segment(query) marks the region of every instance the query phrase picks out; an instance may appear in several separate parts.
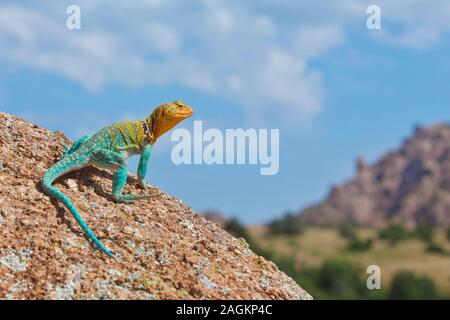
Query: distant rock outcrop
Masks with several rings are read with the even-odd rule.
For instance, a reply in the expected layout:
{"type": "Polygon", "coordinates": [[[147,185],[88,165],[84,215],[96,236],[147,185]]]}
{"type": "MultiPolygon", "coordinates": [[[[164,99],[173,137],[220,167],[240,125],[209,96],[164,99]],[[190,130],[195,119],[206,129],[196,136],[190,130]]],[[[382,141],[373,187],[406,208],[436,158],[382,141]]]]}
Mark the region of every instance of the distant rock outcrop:
{"type": "MultiPolygon", "coordinates": [[[[167,194],[154,199],[128,204],[117,204],[110,197],[112,176],[109,172],[93,168],[88,168],[67,175],[56,182],[57,187],[71,199],[93,230],[116,256],[110,258],[92,246],[67,210],[59,202],[52,201],[41,191],[39,180],[46,169],[58,159],[63,151],[60,142],[70,142],[60,133],[53,133],[28,122],[4,113],[0,114],[0,299],[243,299],[311,299],[309,295],[272,263],[254,254],[243,240],[236,239],[215,224],[208,221],[177,199],[167,194]]],[[[143,191],[135,187],[137,181],[131,177],[126,192],[138,193],[143,191]]]]}
{"type": "Polygon", "coordinates": [[[302,222],[316,224],[333,224],[345,222],[362,225],[381,226],[397,222],[412,227],[419,223],[429,223],[437,225],[450,225],[450,124],[438,124],[428,128],[416,127],[413,137],[406,140],[400,148],[383,156],[378,162],[371,166],[366,165],[360,158],[357,162],[357,174],[352,180],[342,185],[332,188],[328,196],[323,202],[303,210],[299,217],[302,222]]]}

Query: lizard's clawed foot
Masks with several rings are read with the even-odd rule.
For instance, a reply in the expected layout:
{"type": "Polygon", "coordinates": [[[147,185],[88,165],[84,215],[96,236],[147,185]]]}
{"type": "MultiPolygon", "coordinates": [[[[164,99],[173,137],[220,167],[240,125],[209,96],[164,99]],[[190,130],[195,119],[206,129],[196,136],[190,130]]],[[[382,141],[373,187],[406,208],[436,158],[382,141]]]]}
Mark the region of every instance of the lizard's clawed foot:
{"type": "Polygon", "coordinates": [[[144,189],[158,189],[157,187],[151,184],[144,180],[140,180],[142,181],[139,181],[139,186],[144,189]]]}

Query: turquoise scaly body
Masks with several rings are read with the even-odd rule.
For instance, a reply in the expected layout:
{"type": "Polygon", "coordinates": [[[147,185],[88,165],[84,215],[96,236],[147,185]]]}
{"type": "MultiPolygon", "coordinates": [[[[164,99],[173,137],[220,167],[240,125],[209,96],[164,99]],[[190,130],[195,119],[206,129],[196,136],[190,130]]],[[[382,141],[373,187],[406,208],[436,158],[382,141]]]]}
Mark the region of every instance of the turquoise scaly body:
{"type": "Polygon", "coordinates": [[[64,194],[52,185],[53,181],[66,173],[92,165],[101,168],[115,170],[112,185],[112,197],[119,202],[126,202],[159,196],[161,194],[153,194],[143,195],[122,193],[125,186],[128,174],[127,163],[127,158],[133,155],[140,154],[140,159],[138,169],[138,179],[140,186],[146,189],[153,187],[145,181],[147,170],[147,165],[150,158],[153,144],[159,137],[184,119],[192,115],[192,108],[176,100],[175,102],[161,105],[154,110],[151,115],[144,120],[118,122],[99,131],[90,137],[84,136],[74,142],[72,147],[68,147],[61,160],[48,169],[41,180],[43,191],[50,196],[59,200],[65,205],[92,242],[108,255],[112,257],[112,252],[105,247],[86,224],[73,204],[64,194]]]}

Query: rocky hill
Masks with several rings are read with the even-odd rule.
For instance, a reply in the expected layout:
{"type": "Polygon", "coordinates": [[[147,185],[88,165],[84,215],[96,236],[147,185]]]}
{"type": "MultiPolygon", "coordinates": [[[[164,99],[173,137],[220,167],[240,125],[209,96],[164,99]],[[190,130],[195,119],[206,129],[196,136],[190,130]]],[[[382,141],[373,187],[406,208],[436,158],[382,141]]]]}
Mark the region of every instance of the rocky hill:
{"type": "Polygon", "coordinates": [[[427,223],[450,226],[450,124],[438,124],[427,128],[417,127],[412,137],[408,138],[398,150],[388,153],[373,165],[369,166],[361,160],[357,160],[357,172],[355,177],[348,182],[333,188],[325,200],[302,211],[300,215],[300,220],[307,223],[320,224],[332,224],[347,222],[363,225],[384,226],[390,223],[402,223],[410,227],[422,222],[427,223]]]}
{"type": "MultiPolygon", "coordinates": [[[[70,174],[58,180],[56,184],[74,203],[95,233],[116,255],[112,259],[92,247],[74,220],[65,208],[42,193],[39,181],[45,170],[58,159],[63,151],[60,142],[69,142],[62,133],[54,133],[8,114],[0,112],[0,299],[178,299],[310,299],[311,297],[272,263],[254,254],[243,240],[235,239],[217,225],[194,213],[191,208],[167,194],[154,199],[128,204],[117,204],[110,198],[112,173],[94,168],[88,168],[70,174]]],[[[135,193],[144,192],[136,187],[136,180],[131,177],[126,191],[135,193]]]]}

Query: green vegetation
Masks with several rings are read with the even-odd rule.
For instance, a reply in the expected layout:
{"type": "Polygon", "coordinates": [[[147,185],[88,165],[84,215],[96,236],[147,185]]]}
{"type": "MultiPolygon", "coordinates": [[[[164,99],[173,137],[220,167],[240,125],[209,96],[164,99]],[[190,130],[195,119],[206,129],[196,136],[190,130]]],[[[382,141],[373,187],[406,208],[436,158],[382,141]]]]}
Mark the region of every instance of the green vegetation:
{"type": "Polygon", "coordinates": [[[419,277],[412,273],[408,271],[404,271],[398,273],[393,279],[391,284],[391,288],[388,297],[390,299],[403,299],[407,300],[418,299],[438,299],[439,297],[433,281],[427,277],[419,277]]]}
{"type": "Polygon", "coordinates": [[[273,221],[269,224],[269,228],[272,234],[285,234],[287,235],[300,234],[304,232],[304,226],[299,222],[297,217],[291,213],[287,213],[282,217],[273,221]]]}
{"type": "Polygon", "coordinates": [[[257,253],[276,263],[280,269],[288,274],[317,299],[349,299],[357,295],[359,299],[386,299],[391,297],[391,284],[397,274],[406,270],[421,278],[427,278],[435,285],[435,289],[440,298],[450,298],[450,270],[448,266],[448,252],[450,252],[450,242],[446,238],[447,230],[433,228],[432,241],[425,241],[417,230],[409,231],[403,228],[389,228],[395,235],[396,245],[392,246],[387,238],[379,239],[380,230],[350,226],[328,227],[307,226],[301,235],[274,235],[268,228],[258,227],[248,229],[253,242],[264,250],[257,253]],[[381,268],[381,290],[369,290],[365,287],[367,278],[366,268],[374,263],[381,268]],[[327,276],[332,268],[330,264],[334,266],[337,279],[331,279],[327,276]],[[340,275],[342,263],[353,276],[345,275],[340,275]],[[345,279],[346,285],[339,285],[339,279],[345,279]],[[445,251],[434,248],[436,245],[445,251]],[[399,229],[401,236],[397,237],[399,229]],[[361,291],[361,284],[364,290],[361,291]]]}
{"type": "Polygon", "coordinates": [[[416,237],[427,242],[431,241],[433,239],[434,233],[434,227],[429,224],[422,223],[422,224],[417,225],[417,226],[413,234],[416,237]]]}
{"type": "Polygon", "coordinates": [[[407,230],[401,225],[391,225],[384,229],[379,232],[379,238],[382,239],[386,240],[391,244],[389,245],[394,246],[401,241],[406,240],[409,236],[409,234],[407,230]]]}
{"type": "Polygon", "coordinates": [[[338,226],[339,233],[341,237],[348,239],[352,239],[356,236],[355,227],[352,225],[347,223],[343,223],[338,226]]]}
{"type": "MultiPolygon", "coordinates": [[[[408,232],[403,226],[399,225],[392,225],[384,229],[379,232],[379,238],[386,240],[393,246],[397,244],[398,242],[403,241],[409,238],[416,238],[422,241],[426,244],[425,251],[432,253],[446,254],[446,251],[443,246],[434,241],[435,235],[435,228],[431,225],[426,223],[422,223],[417,225],[414,231],[408,232]]],[[[447,239],[449,236],[449,231],[447,231],[447,239]]]]}
{"type": "Polygon", "coordinates": [[[347,244],[347,249],[351,251],[357,251],[361,252],[370,250],[372,246],[373,242],[373,240],[372,239],[368,239],[364,240],[361,239],[355,235],[353,238],[349,239],[348,246],[347,244]]]}
{"type": "Polygon", "coordinates": [[[324,262],[322,266],[315,271],[316,275],[316,286],[322,291],[321,295],[325,298],[344,299],[355,299],[360,297],[364,297],[368,290],[365,286],[365,283],[359,275],[361,273],[357,271],[354,266],[347,262],[343,261],[328,260],[324,262]]]}
{"type": "Polygon", "coordinates": [[[431,240],[427,243],[427,245],[426,250],[429,252],[441,254],[446,254],[446,252],[444,248],[439,244],[431,240]]]}
{"type": "MultiPolygon", "coordinates": [[[[450,286],[447,280],[450,276],[447,254],[450,243],[446,242],[447,230],[438,232],[422,225],[409,232],[400,225],[394,225],[380,231],[373,229],[342,225],[336,228],[325,228],[313,227],[303,228],[301,234],[294,232],[290,229],[287,233],[274,233],[271,227],[267,228],[248,229],[236,219],[231,219],[225,228],[235,236],[245,238],[254,252],[272,261],[283,271],[296,281],[316,299],[432,299],[450,297],[450,286]],[[381,267],[382,288],[378,290],[369,290],[366,286],[367,276],[366,267],[375,263],[381,267]]],[[[286,215],[282,220],[285,222],[292,218],[286,215]]]]}
{"type": "Polygon", "coordinates": [[[248,233],[246,228],[238,219],[233,217],[225,224],[224,229],[237,238],[241,238],[241,237],[247,240],[250,239],[250,235],[248,233]]]}

